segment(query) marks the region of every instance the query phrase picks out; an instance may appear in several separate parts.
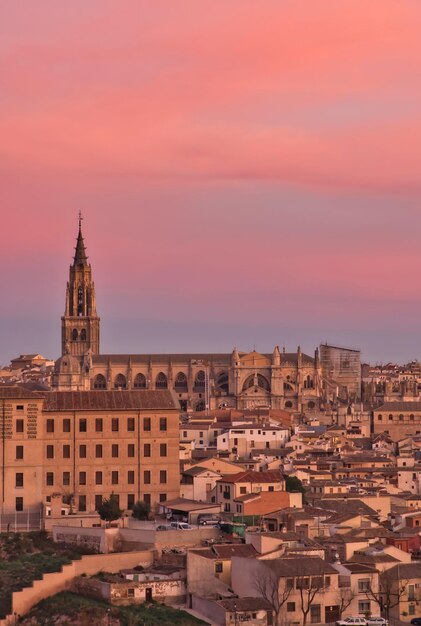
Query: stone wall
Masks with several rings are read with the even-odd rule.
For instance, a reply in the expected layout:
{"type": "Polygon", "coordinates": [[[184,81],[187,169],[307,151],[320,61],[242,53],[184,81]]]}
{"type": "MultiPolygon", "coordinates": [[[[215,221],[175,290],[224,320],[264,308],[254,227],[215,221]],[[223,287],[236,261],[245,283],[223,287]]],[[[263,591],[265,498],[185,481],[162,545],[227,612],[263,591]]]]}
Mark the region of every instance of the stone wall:
{"type": "Polygon", "coordinates": [[[119,540],[119,528],[85,528],[74,526],[68,526],[56,525],[52,528],[54,541],[71,545],[83,546],[93,551],[100,553],[108,553],[120,549],[119,540]]]}
{"type": "Polygon", "coordinates": [[[153,564],[154,554],[153,550],[145,550],[136,552],[92,555],[84,556],[68,565],[63,566],[60,572],[45,574],[41,580],[34,581],[32,586],[14,593],[12,599],[12,613],[0,622],[0,626],[12,626],[16,622],[13,613],[23,616],[39,602],[44,599],[70,588],[74,578],[83,574],[92,575],[102,571],[116,573],[125,568],[131,568],[141,564],[144,568],[153,564]]]}

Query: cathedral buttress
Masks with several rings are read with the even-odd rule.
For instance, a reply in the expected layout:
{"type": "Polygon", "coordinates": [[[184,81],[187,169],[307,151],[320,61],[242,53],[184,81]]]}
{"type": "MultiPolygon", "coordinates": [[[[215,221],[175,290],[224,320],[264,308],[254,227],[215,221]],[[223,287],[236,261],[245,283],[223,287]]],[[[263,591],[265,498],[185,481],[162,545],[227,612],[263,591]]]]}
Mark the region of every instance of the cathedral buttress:
{"type": "Polygon", "coordinates": [[[89,351],[94,355],[99,354],[100,319],[97,314],[96,307],[95,287],[92,278],[92,270],[87,257],[82,231],[82,215],[79,213],[79,227],[73,263],[69,269],[69,279],[66,290],[65,314],[62,318],[62,354],[70,354],[77,357],[81,357],[89,351]]]}

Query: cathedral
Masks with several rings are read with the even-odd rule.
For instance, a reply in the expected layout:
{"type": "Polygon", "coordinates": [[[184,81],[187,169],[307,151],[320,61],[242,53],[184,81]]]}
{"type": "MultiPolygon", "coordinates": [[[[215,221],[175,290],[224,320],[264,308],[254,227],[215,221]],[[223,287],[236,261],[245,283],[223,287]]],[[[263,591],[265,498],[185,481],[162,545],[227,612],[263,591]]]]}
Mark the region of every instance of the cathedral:
{"type": "Polygon", "coordinates": [[[100,319],[97,313],[95,290],[91,265],[88,261],[82,230],[81,216],[73,262],[70,267],[66,293],[65,313],[61,320],[62,330],[62,356],[56,361],[52,381],[53,389],[78,391],[85,390],[167,389],[171,389],[178,399],[181,411],[190,412],[228,408],[245,409],[267,408],[300,411],[319,408],[325,394],[326,386],[317,348],[313,357],[306,355],[298,348],[296,352],[280,351],[276,345],[272,353],[244,352],[234,349],[231,353],[219,354],[101,354],[100,349],[100,319]]]}

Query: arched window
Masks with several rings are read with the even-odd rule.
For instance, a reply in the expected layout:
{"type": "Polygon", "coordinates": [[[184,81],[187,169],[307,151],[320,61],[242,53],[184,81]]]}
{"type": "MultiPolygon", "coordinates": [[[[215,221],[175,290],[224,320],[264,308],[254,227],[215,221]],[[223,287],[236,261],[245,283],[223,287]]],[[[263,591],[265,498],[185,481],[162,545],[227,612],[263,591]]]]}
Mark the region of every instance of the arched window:
{"type": "Polygon", "coordinates": [[[268,380],[263,376],[259,374],[257,376],[257,380],[258,386],[268,391],[270,391],[270,384],[268,380]]]}
{"type": "Polygon", "coordinates": [[[114,389],[126,389],[127,387],[126,377],[122,374],[118,374],[115,378],[114,383],[114,389]]]}
{"type": "Polygon", "coordinates": [[[86,341],[87,336],[86,329],[82,329],[80,333],[80,340],[82,341],[86,341]]]}
{"type": "Polygon", "coordinates": [[[222,391],[228,393],[229,389],[229,382],[228,373],[226,372],[222,372],[218,374],[216,381],[216,387],[217,389],[222,391]]]}
{"type": "Polygon", "coordinates": [[[245,381],[243,385],[243,391],[247,390],[249,388],[254,386],[254,375],[250,375],[245,381]]]}
{"type": "MultiPolygon", "coordinates": [[[[257,386],[268,391],[270,391],[270,384],[268,380],[263,376],[259,373],[257,376],[257,386]]],[[[247,390],[249,388],[253,387],[255,384],[255,377],[254,375],[250,375],[245,381],[243,384],[243,391],[247,390]]]]}
{"type": "Polygon", "coordinates": [[[176,391],[182,392],[187,391],[188,387],[187,379],[186,375],[182,372],[179,372],[176,377],[174,387],[176,391]]]}
{"type": "Polygon", "coordinates": [[[143,373],[138,373],[135,378],[134,381],[134,388],[137,389],[142,389],[146,388],[146,378],[143,373]]]}
{"type": "Polygon", "coordinates": [[[161,372],[157,374],[155,385],[157,389],[167,389],[168,387],[167,376],[162,372],[161,372]]]}
{"type": "Polygon", "coordinates": [[[195,410],[198,412],[205,411],[206,408],[205,403],[204,401],[198,401],[195,406],[195,410]]]}
{"type": "Polygon", "coordinates": [[[105,377],[101,374],[98,374],[94,379],[93,389],[106,389],[106,381],[105,377]]]}
{"type": "Polygon", "coordinates": [[[293,391],[293,387],[292,386],[290,383],[284,382],[284,391],[293,391]]]}
{"type": "Polygon", "coordinates": [[[308,389],[313,388],[314,384],[312,379],[309,374],[304,381],[304,388],[308,389]]]}
{"type": "Polygon", "coordinates": [[[206,379],[206,375],[204,370],[199,370],[196,375],[194,385],[194,391],[200,392],[205,390],[206,379]]]}
{"type": "Polygon", "coordinates": [[[72,334],[72,339],[73,341],[77,341],[78,339],[78,331],[77,329],[73,329],[72,334]]]}

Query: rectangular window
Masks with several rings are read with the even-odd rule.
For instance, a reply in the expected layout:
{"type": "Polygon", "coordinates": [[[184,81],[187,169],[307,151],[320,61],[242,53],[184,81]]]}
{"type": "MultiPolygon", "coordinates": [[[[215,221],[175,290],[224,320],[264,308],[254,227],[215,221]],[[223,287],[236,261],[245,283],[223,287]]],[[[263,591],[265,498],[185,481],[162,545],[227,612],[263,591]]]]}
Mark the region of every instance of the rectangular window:
{"type": "Polygon", "coordinates": [[[135,501],[135,495],[133,494],[128,494],[127,497],[127,509],[129,509],[129,510],[133,508],[135,501]]]}
{"type": "Polygon", "coordinates": [[[66,472],[68,471],[62,473],[62,482],[63,486],[69,486],[70,484],[70,472],[66,472]]]}
{"type": "Polygon", "coordinates": [[[319,605],[312,604],[310,608],[310,623],[315,624],[319,624],[321,621],[321,606],[319,605]]]}
{"type": "Polygon", "coordinates": [[[24,448],[22,445],[18,445],[17,447],[16,445],[16,460],[22,460],[24,457],[24,448]]]}
{"type": "Polygon", "coordinates": [[[15,502],[15,510],[18,511],[23,511],[23,497],[16,497],[15,502]]]}
{"type": "Polygon", "coordinates": [[[148,444],[144,444],[144,457],[150,457],[151,455],[151,445],[147,443],[148,444]]]}
{"type": "Polygon", "coordinates": [[[119,455],[119,445],[117,444],[112,444],[111,448],[112,456],[113,458],[117,458],[119,455]]]}
{"type": "Polygon", "coordinates": [[[96,444],[95,449],[95,457],[98,458],[102,458],[103,454],[103,448],[102,444],[96,444]]]}
{"type": "Polygon", "coordinates": [[[144,470],[143,474],[144,480],[144,484],[150,484],[151,482],[151,472],[148,470],[144,470]]]}
{"type": "Polygon", "coordinates": [[[274,486],[271,486],[271,484],[268,488],[268,492],[274,492],[274,486]]]}
{"type": "Polygon", "coordinates": [[[161,443],[160,446],[160,456],[162,457],[166,457],[167,455],[167,444],[163,443],[161,443]]]}
{"type": "Polygon", "coordinates": [[[163,431],[167,431],[167,418],[165,417],[161,417],[159,422],[160,424],[160,431],[163,432],[163,431]]]}
{"type": "Polygon", "coordinates": [[[70,445],[65,444],[64,446],[63,444],[63,458],[67,458],[66,459],[70,458],[70,445]]]}
{"type": "Polygon", "coordinates": [[[127,449],[127,456],[130,457],[134,457],[135,455],[135,445],[133,444],[128,444],[127,449]]]}
{"type": "Polygon", "coordinates": [[[365,592],[370,590],[370,579],[368,578],[364,579],[359,579],[358,582],[358,592],[365,592]]]}
{"type": "Polygon", "coordinates": [[[95,421],[95,431],[98,432],[102,432],[103,430],[103,419],[101,418],[96,418],[95,421]]]}
{"type": "Polygon", "coordinates": [[[102,485],[103,479],[102,471],[96,471],[95,476],[95,484],[98,485],[102,485]]]}
{"type": "Polygon", "coordinates": [[[47,472],[46,475],[46,485],[49,486],[53,486],[54,484],[54,473],[52,472],[47,472]]]}
{"type": "Polygon", "coordinates": [[[71,422],[69,418],[65,418],[64,417],[62,427],[63,425],[63,432],[65,432],[67,433],[71,431],[71,422]]]}
{"type": "Polygon", "coordinates": [[[358,604],[358,612],[362,614],[366,613],[370,613],[371,609],[370,601],[369,601],[363,600],[365,601],[359,601],[358,604]]]}
{"type": "Polygon", "coordinates": [[[240,489],[240,494],[243,495],[247,493],[247,488],[245,486],[241,486],[240,489]]]}
{"type": "Polygon", "coordinates": [[[102,503],[102,495],[100,494],[96,494],[95,497],[95,510],[98,510],[102,503]]]}
{"type": "Polygon", "coordinates": [[[46,455],[47,459],[53,459],[54,457],[54,445],[47,445],[46,448],[46,455]]]}
{"type": "Polygon", "coordinates": [[[22,419],[17,419],[16,422],[16,432],[19,433],[23,433],[24,431],[24,420],[22,419]]]}
{"type": "Polygon", "coordinates": [[[133,470],[129,470],[127,474],[127,483],[130,484],[134,484],[135,482],[135,473],[133,470]]]}
{"type": "Polygon", "coordinates": [[[151,418],[149,417],[145,417],[143,420],[143,430],[146,432],[150,432],[151,430],[151,418]]]}
{"type": "Polygon", "coordinates": [[[79,432],[87,432],[87,421],[85,418],[81,418],[80,420],[79,418],[79,432]]]}
{"type": "Polygon", "coordinates": [[[87,448],[85,444],[83,444],[79,446],[79,457],[82,458],[86,458],[87,454],[87,448]]]}
{"type": "Polygon", "coordinates": [[[408,588],[408,600],[410,601],[414,601],[415,599],[415,585],[413,584],[409,584],[407,590],[408,588]]]}
{"type": "Polygon", "coordinates": [[[159,502],[165,502],[167,499],[167,494],[165,493],[160,493],[159,496],[159,502]]]}
{"type": "Polygon", "coordinates": [[[24,409],[24,405],[17,405],[16,407],[16,411],[17,410],[23,411],[24,409]]]}
{"type": "Polygon", "coordinates": [[[151,503],[151,494],[145,493],[143,495],[143,500],[145,503],[150,505],[151,503]]]}
{"type": "Polygon", "coordinates": [[[223,571],[223,563],[221,562],[215,562],[215,573],[222,573],[223,571]]]}
{"type": "Polygon", "coordinates": [[[81,512],[86,512],[86,496],[84,495],[80,495],[79,498],[78,510],[81,512]]]}
{"type": "Polygon", "coordinates": [[[135,430],[135,420],[133,417],[129,417],[127,420],[127,431],[130,432],[134,432],[135,430]]]}
{"type": "Polygon", "coordinates": [[[86,485],[86,472],[84,471],[80,471],[79,474],[79,485],[86,485]]]}
{"type": "Polygon", "coordinates": [[[162,484],[166,484],[167,482],[167,471],[165,470],[160,470],[160,483],[162,484]]]}
{"type": "Polygon", "coordinates": [[[115,485],[119,483],[119,472],[117,471],[112,471],[111,474],[111,482],[114,486],[115,485]]]}
{"type": "Polygon", "coordinates": [[[287,578],[286,581],[286,588],[289,589],[294,589],[294,578],[287,578]]]}
{"type": "Polygon", "coordinates": [[[287,605],[287,612],[295,612],[296,608],[295,607],[295,602],[288,602],[287,605]]]}
{"type": "Polygon", "coordinates": [[[15,474],[15,487],[18,488],[23,488],[24,484],[24,474],[20,472],[15,474]]]}
{"type": "Polygon", "coordinates": [[[46,429],[47,433],[54,433],[54,419],[47,419],[46,422],[46,429]]]}
{"type": "Polygon", "coordinates": [[[119,430],[119,418],[112,418],[111,423],[111,428],[112,432],[118,432],[119,430]]]}

